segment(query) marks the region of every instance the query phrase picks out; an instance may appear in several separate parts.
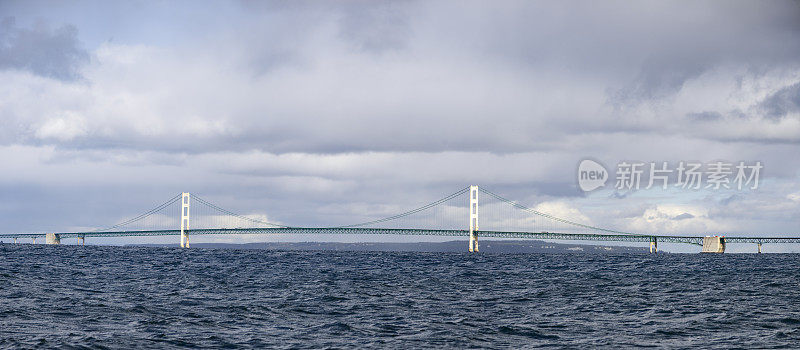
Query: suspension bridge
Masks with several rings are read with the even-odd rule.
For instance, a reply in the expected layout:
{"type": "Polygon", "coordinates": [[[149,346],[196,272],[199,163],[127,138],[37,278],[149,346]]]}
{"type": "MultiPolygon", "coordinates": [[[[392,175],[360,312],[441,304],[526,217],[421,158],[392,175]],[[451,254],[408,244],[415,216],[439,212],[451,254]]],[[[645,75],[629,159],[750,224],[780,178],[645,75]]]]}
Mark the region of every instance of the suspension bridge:
{"type": "Polygon", "coordinates": [[[479,252],[478,237],[576,241],[632,242],[649,243],[651,253],[658,252],[658,242],[694,244],[702,247],[702,251],[723,253],[727,243],[746,243],[757,244],[759,254],[763,243],[800,243],[800,237],[790,237],[786,235],[763,237],[757,235],[717,236],[649,234],[619,231],[557,217],[522,205],[478,186],[469,186],[428,204],[398,214],[352,224],[323,227],[291,226],[262,220],[258,215],[244,215],[230,211],[200,197],[186,193],[178,194],[160,205],[137,216],[105,228],[84,232],[0,233],[0,238],[33,241],[44,238],[47,244],[60,244],[62,239],[75,238],[82,244],[91,237],[162,236],[180,236],[180,247],[189,248],[189,237],[200,235],[275,234],[320,234],[331,235],[354,234],[440,236],[467,237],[469,252],[479,252]]]}

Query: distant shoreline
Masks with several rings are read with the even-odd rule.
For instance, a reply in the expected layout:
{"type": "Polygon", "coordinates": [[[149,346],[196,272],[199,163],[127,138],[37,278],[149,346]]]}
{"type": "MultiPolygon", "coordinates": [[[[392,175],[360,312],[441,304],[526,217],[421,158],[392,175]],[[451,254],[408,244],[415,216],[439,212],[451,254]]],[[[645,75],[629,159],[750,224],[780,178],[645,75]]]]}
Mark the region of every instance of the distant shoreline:
{"type": "MultiPolygon", "coordinates": [[[[190,244],[194,248],[229,249],[249,249],[303,251],[378,251],[405,252],[467,252],[467,243],[463,241],[447,241],[445,242],[362,242],[354,243],[332,242],[283,242],[233,243],[198,243],[190,244]]],[[[486,253],[580,253],[597,254],[620,253],[650,253],[647,247],[593,245],[569,244],[557,243],[535,240],[513,240],[505,241],[488,240],[481,242],[480,251],[486,253]]],[[[129,244],[124,246],[151,247],[175,247],[177,244],[129,244]]]]}

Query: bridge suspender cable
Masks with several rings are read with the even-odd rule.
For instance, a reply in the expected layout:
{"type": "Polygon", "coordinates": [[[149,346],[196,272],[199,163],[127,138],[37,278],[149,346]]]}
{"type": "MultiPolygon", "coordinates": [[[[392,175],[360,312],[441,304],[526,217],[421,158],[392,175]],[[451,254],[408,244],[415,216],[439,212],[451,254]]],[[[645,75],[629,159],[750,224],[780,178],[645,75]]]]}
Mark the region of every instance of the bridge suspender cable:
{"type": "Polygon", "coordinates": [[[592,226],[578,223],[564,219],[559,218],[551,215],[534,210],[518,203],[507,199],[485,189],[481,187],[480,191],[493,197],[501,201],[511,205],[517,208],[534,214],[540,216],[544,217],[560,222],[575,226],[586,228],[593,230],[602,231],[612,233],[630,235],[639,235],[634,233],[619,231],[592,226]]]}
{"type": "Polygon", "coordinates": [[[91,231],[92,232],[107,231],[124,226],[131,224],[147,217],[171,205],[177,201],[181,198],[182,194],[178,194],[170,199],[166,202],[140,215],[130,219],[114,225],[103,229],[99,229],[91,231]]]}
{"type": "Polygon", "coordinates": [[[192,197],[197,201],[205,205],[221,212],[228,215],[244,220],[255,223],[262,224],[275,227],[284,228],[292,228],[289,226],[276,224],[247,217],[230,211],[215,205],[195,195],[192,197]]]}
{"type": "Polygon", "coordinates": [[[468,191],[471,188],[467,187],[443,198],[418,208],[399,214],[393,216],[387,217],[380,219],[356,224],[341,226],[337,226],[332,228],[350,228],[361,227],[365,226],[389,221],[397,219],[411,215],[420,212],[438,205],[456,197],[468,191]]]}

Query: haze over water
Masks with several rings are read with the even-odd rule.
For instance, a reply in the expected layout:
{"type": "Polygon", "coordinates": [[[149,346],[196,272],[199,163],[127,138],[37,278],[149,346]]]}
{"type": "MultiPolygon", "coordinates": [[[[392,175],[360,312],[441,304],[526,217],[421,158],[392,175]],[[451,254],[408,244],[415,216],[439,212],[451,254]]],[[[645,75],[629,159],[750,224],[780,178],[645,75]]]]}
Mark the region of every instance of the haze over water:
{"type": "Polygon", "coordinates": [[[609,255],[569,254],[496,254],[381,252],[286,251],[9,245],[0,245],[0,330],[0,347],[109,347],[113,348],[230,347],[320,348],[325,347],[417,348],[470,347],[508,348],[547,346],[564,347],[606,346],[611,347],[792,348],[800,344],[800,297],[798,293],[798,255],[778,254],[707,255],[695,254],[631,254],[609,255]]]}

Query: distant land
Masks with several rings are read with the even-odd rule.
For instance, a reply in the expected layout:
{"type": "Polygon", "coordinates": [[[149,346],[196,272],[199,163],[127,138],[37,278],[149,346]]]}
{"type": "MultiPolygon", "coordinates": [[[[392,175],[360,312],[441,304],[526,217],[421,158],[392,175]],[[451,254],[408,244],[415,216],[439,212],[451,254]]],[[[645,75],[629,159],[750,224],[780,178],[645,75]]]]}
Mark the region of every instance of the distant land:
{"type": "MultiPolygon", "coordinates": [[[[191,248],[232,249],[290,250],[354,251],[396,251],[419,252],[465,252],[468,244],[464,241],[447,241],[442,242],[383,243],[379,242],[350,243],[332,242],[270,242],[235,244],[227,243],[192,243],[191,248]]],[[[628,253],[649,253],[649,247],[638,247],[566,244],[556,243],[534,240],[488,240],[480,242],[480,251],[486,253],[628,253]]],[[[175,247],[175,244],[136,244],[127,246],[175,247]]]]}

